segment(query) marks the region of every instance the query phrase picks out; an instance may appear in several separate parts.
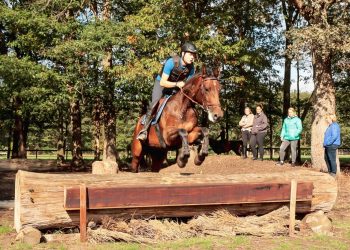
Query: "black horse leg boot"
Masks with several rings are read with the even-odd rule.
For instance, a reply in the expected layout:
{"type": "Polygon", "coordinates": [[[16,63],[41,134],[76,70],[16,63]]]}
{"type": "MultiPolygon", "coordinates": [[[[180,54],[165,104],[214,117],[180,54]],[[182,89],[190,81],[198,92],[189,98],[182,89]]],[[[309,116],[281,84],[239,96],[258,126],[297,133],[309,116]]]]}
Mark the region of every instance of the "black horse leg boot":
{"type": "Polygon", "coordinates": [[[137,139],[141,141],[146,141],[148,136],[148,130],[151,124],[153,116],[152,115],[153,111],[153,107],[150,107],[147,112],[145,116],[145,120],[143,128],[142,128],[137,136],[137,139]]]}

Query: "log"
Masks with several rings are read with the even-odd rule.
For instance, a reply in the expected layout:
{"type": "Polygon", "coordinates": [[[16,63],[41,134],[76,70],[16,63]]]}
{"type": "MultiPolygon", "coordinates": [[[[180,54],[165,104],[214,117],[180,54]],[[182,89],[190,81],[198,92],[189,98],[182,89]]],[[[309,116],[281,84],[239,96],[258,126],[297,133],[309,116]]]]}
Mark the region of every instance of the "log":
{"type": "Polygon", "coordinates": [[[117,162],[109,161],[96,161],[92,163],[92,174],[117,174],[118,172],[118,166],[117,162]]]}
{"type": "Polygon", "coordinates": [[[57,161],[55,160],[39,160],[29,159],[31,160],[25,159],[2,159],[0,162],[0,173],[3,172],[15,171],[19,170],[23,170],[37,172],[35,171],[42,172],[47,172],[58,171],[62,170],[57,166],[57,161]]]}
{"type": "MultiPolygon", "coordinates": [[[[129,187],[134,185],[141,186],[164,185],[162,186],[195,185],[208,184],[217,185],[221,184],[270,183],[289,182],[294,178],[298,183],[307,182],[312,182],[314,188],[311,201],[301,201],[296,204],[296,213],[307,213],[319,210],[329,212],[333,207],[336,201],[338,188],[336,180],[327,174],[305,169],[294,169],[292,171],[252,174],[215,175],[195,174],[188,175],[178,174],[141,173],[137,174],[127,173],[121,173],[114,175],[68,174],[53,174],[18,171],[16,176],[14,225],[18,233],[24,226],[30,226],[40,229],[79,226],[79,211],[69,211],[64,208],[64,190],[70,187],[76,187],[82,184],[99,187],[129,187]]],[[[239,215],[249,215],[253,214],[260,215],[268,213],[288,203],[276,202],[250,203],[227,205],[198,205],[194,208],[190,206],[168,207],[169,206],[108,209],[100,209],[88,210],[87,221],[93,221],[97,222],[105,215],[126,219],[136,217],[187,217],[210,212],[219,209],[226,209],[232,213],[239,215]]]]}

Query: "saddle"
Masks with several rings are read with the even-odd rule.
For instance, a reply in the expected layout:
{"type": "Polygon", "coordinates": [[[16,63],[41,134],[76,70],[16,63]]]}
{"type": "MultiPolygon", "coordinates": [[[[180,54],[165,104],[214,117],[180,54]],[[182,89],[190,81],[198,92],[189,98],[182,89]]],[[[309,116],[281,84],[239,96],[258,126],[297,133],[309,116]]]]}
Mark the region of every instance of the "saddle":
{"type": "MultiPolygon", "coordinates": [[[[158,123],[165,106],[168,101],[172,95],[165,95],[164,97],[159,100],[158,104],[158,108],[156,113],[152,120],[151,125],[154,125],[158,123]]],[[[141,124],[144,125],[145,123],[145,116],[146,118],[145,114],[142,119],[141,124]]]]}

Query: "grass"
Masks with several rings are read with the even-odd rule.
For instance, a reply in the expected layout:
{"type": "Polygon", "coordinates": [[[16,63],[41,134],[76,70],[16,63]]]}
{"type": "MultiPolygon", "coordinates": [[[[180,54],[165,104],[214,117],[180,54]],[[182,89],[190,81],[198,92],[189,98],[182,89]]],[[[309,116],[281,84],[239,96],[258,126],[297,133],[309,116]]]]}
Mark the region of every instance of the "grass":
{"type": "Polygon", "coordinates": [[[133,243],[107,243],[94,245],[90,245],[87,249],[92,250],[106,250],[104,249],[113,250],[152,250],[169,249],[173,250],[192,249],[208,250],[211,249],[238,249],[236,248],[245,249],[252,249],[249,238],[245,236],[238,236],[230,238],[206,237],[191,238],[173,241],[165,242],[161,242],[157,244],[153,245],[144,245],[133,243]]]}
{"type": "Polygon", "coordinates": [[[0,235],[6,234],[11,232],[15,230],[11,227],[6,225],[0,225],[0,235]]]}

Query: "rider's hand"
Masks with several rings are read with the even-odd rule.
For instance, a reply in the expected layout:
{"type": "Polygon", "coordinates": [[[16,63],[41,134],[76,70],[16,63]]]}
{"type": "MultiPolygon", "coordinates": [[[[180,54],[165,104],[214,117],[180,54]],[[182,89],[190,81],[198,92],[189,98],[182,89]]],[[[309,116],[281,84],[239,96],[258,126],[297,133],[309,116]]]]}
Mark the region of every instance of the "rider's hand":
{"type": "Polygon", "coordinates": [[[184,81],[180,81],[176,83],[176,86],[180,88],[183,88],[185,84],[185,82],[184,81]]]}

